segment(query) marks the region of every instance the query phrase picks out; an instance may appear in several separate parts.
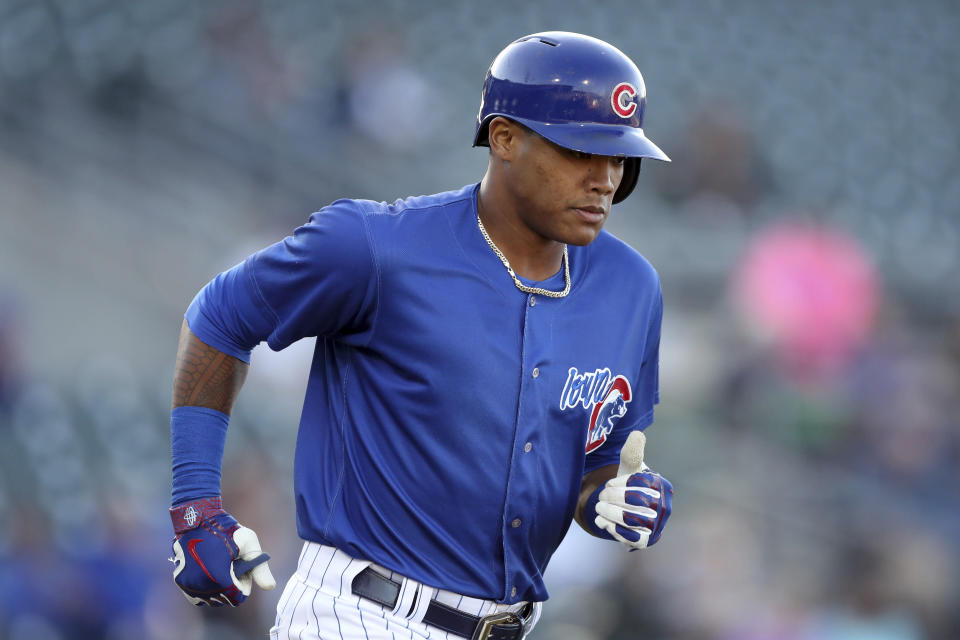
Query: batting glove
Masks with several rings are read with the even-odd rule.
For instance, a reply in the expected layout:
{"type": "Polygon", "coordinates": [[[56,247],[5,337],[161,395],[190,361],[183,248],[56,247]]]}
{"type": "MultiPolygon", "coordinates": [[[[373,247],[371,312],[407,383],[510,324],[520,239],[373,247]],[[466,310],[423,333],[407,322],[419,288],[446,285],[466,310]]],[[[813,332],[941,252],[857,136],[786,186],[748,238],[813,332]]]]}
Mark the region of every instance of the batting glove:
{"type": "Polygon", "coordinates": [[[223,510],[220,497],[198,499],[170,509],[176,537],[173,542],[174,581],[191,603],[200,606],[238,606],[250,595],[253,582],[266,591],[277,586],[267,564],[269,556],[261,550],[258,538],[254,531],[240,525],[233,517],[223,510]]]}
{"type": "Polygon", "coordinates": [[[633,551],[655,544],[659,539],[672,510],[673,487],[669,481],[649,469],[643,462],[643,453],[645,437],[641,431],[631,433],[621,452],[621,461],[617,476],[609,480],[591,495],[586,505],[588,521],[592,516],[595,532],[600,536],[619,541],[633,551]]]}

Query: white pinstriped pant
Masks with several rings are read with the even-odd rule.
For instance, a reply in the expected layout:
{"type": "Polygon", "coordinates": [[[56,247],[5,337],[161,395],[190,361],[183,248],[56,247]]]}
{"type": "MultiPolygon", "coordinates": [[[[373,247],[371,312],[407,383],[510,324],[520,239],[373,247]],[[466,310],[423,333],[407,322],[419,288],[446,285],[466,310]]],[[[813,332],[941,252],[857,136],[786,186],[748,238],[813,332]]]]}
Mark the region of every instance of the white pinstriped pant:
{"type": "MultiPolygon", "coordinates": [[[[301,552],[297,569],[286,585],[278,603],[276,623],[270,630],[270,640],[464,640],[459,637],[421,623],[430,600],[434,599],[476,616],[483,616],[502,611],[520,611],[526,603],[509,605],[473,598],[427,586],[365,560],[355,559],[336,548],[306,541],[301,552]],[[402,584],[396,607],[391,610],[370,600],[358,597],[350,591],[354,576],[368,566],[402,584]]],[[[540,616],[542,603],[535,603],[528,630],[532,630],[540,616]]]]}

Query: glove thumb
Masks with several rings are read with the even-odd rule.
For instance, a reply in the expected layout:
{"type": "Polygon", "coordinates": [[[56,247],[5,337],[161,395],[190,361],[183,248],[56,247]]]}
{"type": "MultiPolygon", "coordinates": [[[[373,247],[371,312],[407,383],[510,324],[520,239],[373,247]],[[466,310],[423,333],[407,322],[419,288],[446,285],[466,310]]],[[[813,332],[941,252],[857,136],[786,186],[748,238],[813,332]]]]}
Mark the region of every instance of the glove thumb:
{"type": "Polygon", "coordinates": [[[251,578],[260,589],[271,590],[275,588],[276,582],[270,570],[267,562],[269,555],[263,552],[257,535],[253,530],[241,525],[233,534],[233,538],[238,550],[238,559],[231,570],[239,574],[236,578],[237,583],[245,583],[248,590],[251,578]]]}
{"type": "Polygon", "coordinates": [[[621,450],[620,459],[620,463],[617,476],[621,476],[630,475],[648,470],[644,462],[644,453],[646,438],[643,432],[639,430],[634,430],[629,434],[627,439],[621,450]]]}

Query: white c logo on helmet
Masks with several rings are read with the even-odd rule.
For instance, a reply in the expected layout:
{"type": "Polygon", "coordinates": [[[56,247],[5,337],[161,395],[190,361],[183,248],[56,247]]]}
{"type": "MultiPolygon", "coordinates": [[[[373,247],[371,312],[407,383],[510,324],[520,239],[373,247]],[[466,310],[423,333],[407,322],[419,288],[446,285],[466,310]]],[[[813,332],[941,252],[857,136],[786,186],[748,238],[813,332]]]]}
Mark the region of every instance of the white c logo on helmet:
{"type": "Polygon", "coordinates": [[[615,87],[611,96],[611,104],[615,113],[622,118],[630,118],[636,112],[638,104],[632,100],[637,94],[636,88],[631,84],[627,82],[622,82],[615,87]]]}

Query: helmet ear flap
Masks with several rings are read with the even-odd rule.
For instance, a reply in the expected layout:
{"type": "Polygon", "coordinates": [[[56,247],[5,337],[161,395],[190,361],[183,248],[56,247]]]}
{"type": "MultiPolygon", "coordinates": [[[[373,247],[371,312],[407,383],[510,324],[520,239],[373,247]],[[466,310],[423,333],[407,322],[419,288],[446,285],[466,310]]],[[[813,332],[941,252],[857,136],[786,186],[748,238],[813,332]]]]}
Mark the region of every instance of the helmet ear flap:
{"type": "Polygon", "coordinates": [[[474,147],[481,146],[489,146],[489,121],[493,118],[488,116],[483,122],[481,122],[477,130],[473,144],[474,147]]]}
{"type": "Polygon", "coordinates": [[[613,198],[613,204],[617,204],[627,198],[633,190],[638,181],[639,172],[642,158],[636,157],[630,157],[625,159],[623,175],[621,182],[613,198]]]}

